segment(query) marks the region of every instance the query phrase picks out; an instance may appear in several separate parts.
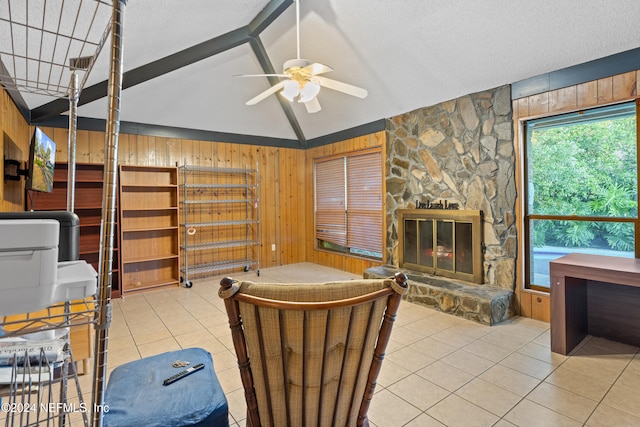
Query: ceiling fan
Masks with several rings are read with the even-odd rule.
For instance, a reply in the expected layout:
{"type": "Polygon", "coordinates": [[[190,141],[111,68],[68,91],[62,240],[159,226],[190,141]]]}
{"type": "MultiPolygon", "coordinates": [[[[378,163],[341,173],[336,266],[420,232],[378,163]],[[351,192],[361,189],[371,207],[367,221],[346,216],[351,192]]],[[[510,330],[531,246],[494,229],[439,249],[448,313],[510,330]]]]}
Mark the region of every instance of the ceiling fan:
{"type": "Polygon", "coordinates": [[[238,77],[257,77],[272,76],[286,78],[245,103],[247,105],[254,105],[266,98],[270,95],[279,91],[281,95],[291,102],[295,100],[304,104],[309,113],[314,113],[320,111],[321,107],[317,97],[321,87],[331,89],[361,98],[367,97],[368,91],[362,88],[327,78],[321,75],[334,70],[330,67],[320,63],[312,63],[305,59],[300,59],[300,35],[299,0],[295,0],[296,6],[297,58],[286,61],[283,66],[283,74],[265,74],[243,75],[238,77]]]}

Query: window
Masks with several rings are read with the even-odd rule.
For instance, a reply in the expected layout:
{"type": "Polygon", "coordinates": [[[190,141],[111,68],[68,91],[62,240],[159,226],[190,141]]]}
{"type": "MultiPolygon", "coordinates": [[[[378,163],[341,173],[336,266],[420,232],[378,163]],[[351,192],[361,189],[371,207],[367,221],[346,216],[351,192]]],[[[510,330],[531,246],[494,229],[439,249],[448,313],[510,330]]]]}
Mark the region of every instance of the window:
{"type": "Polygon", "coordinates": [[[576,252],[638,258],[640,242],[635,237],[640,225],[638,218],[637,118],[635,102],[590,110],[528,121],[526,127],[525,208],[525,240],[526,250],[525,265],[528,288],[544,290],[549,288],[549,262],[570,252],[576,252]]]}
{"type": "Polygon", "coordinates": [[[378,259],[382,258],[383,245],[382,160],[381,150],[377,149],[373,151],[359,152],[314,161],[315,193],[315,229],[317,245],[320,248],[378,259]]]}

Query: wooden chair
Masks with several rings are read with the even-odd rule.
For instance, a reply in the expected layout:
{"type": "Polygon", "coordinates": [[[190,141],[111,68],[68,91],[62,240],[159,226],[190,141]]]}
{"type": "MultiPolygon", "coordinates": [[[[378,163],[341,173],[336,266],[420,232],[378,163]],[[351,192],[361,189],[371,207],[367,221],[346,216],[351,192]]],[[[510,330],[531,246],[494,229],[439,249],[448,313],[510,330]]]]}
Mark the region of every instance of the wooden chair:
{"type": "Polygon", "coordinates": [[[392,279],[357,280],[324,283],[272,284],[234,281],[230,278],[222,279],[219,294],[225,302],[247,404],[247,426],[368,426],[367,413],[400,301],[408,290],[406,275],[399,273],[392,279]]]}

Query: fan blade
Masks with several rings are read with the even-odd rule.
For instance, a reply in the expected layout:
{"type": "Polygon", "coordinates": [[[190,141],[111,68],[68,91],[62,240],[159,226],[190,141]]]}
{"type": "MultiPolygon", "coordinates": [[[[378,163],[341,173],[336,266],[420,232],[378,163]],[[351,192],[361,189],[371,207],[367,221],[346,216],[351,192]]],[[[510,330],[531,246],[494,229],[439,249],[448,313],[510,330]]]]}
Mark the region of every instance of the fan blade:
{"type": "Polygon", "coordinates": [[[278,91],[283,88],[285,83],[287,80],[279,82],[250,100],[246,102],[246,105],[254,105],[261,101],[270,95],[278,91]]]}
{"type": "Polygon", "coordinates": [[[317,81],[319,82],[321,86],[338,91],[354,96],[361,98],[366,98],[368,94],[367,90],[362,88],[320,76],[316,76],[317,81]]]}
{"type": "Polygon", "coordinates": [[[287,78],[290,76],[283,74],[245,74],[243,75],[234,75],[234,77],[269,77],[267,76],[283,77],[287,78]]]}
{"type": "Polygon", "coordinates": [[[321,107],[317,97],[315,97],[311,99],[311,100],[304,103],[308,113],[313,113],[317,112],[321,110],[321,107]]]}
{"type": "Polygon", "coordinates": [[[319,63],[313,63],[309,65],[302,69],[312,75],[317,75],[329,72],[334,70],[332,68],[326,65],[319,63]]]}

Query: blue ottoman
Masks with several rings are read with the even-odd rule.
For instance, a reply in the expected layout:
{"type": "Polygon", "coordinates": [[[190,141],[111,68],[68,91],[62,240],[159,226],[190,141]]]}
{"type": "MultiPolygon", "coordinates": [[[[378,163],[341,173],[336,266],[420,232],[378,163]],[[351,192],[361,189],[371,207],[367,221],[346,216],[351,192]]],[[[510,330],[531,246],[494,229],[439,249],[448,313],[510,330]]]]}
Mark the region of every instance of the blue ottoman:
{"type": "Polygon", "coordinates": [[[145,426],[151,427],[186,426],[211,427],[228,426],[228,410],[226,398],[213,369],[213,361],[211,355],[205,349],[191,348],[177,351],[169,352],[127,363],[114,369],[110,375],[105,394],[105,403],[110,409],[104,413],[103,422],[104,427],[145,426]],[[164,380],[199,363],[204,363],[204,368],[166,386],[162,385],[164,380]],[[177,360],[190,362],[188,366],[176,368],[171,365],[177,360]]]}

